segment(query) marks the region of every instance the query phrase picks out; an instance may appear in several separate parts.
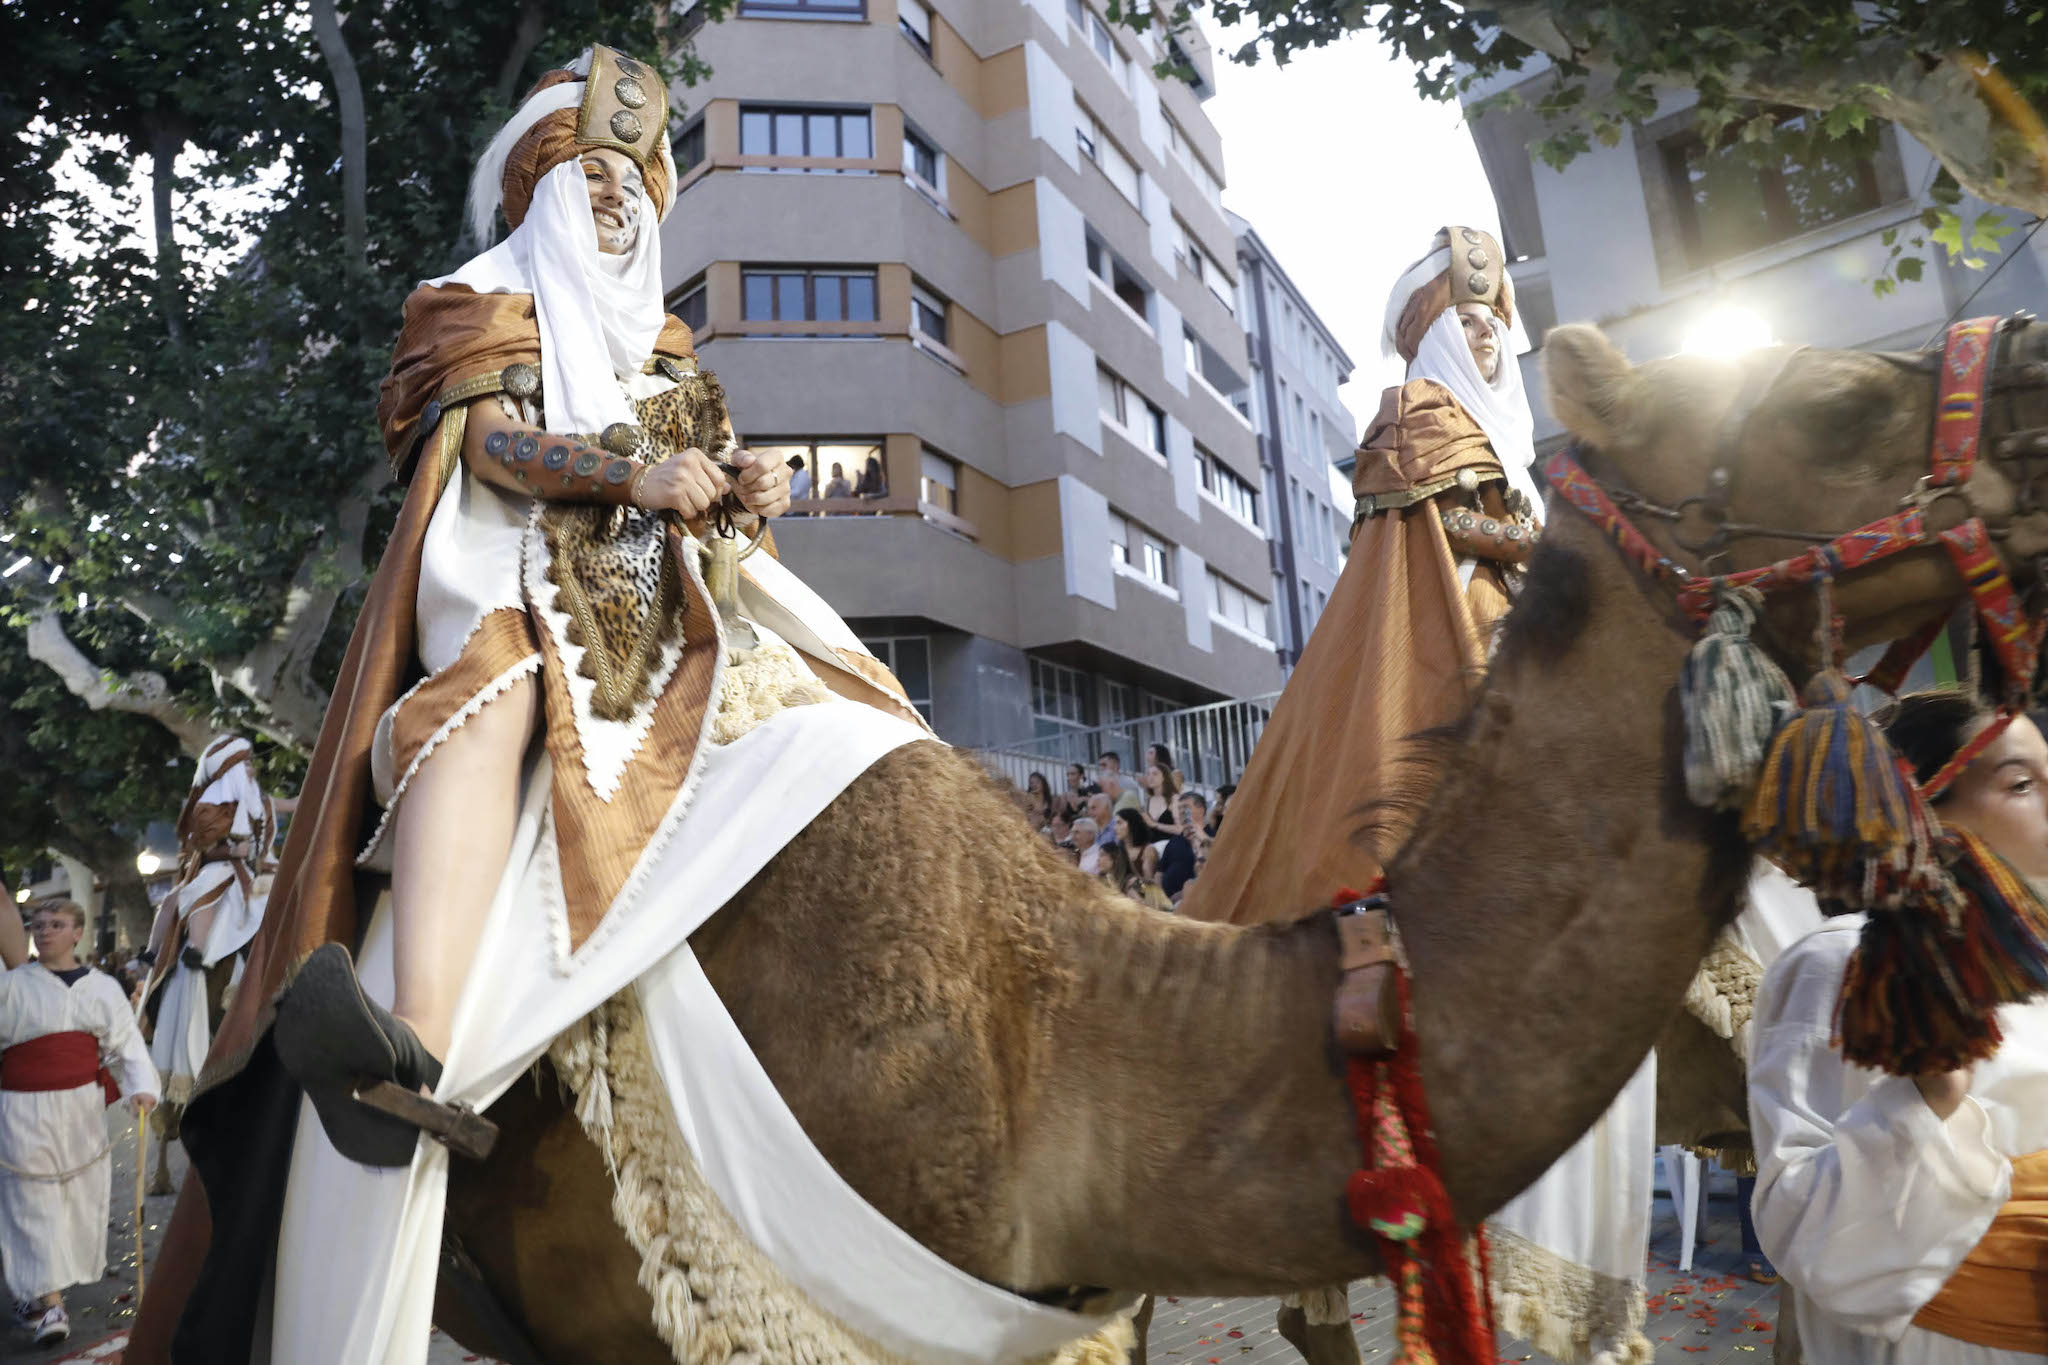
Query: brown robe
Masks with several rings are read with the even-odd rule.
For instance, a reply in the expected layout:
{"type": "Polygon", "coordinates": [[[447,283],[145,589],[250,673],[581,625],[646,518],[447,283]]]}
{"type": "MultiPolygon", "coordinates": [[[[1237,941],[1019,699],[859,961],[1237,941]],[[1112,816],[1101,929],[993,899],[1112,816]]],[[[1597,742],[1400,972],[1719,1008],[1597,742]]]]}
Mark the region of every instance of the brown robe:
{"type": "MultiPolygon", "coordinates": [[[[1328,902],[1339,889],[1365,890],[1404,841],[1434,776],[1427,755],[1407,738],[1459,718],[1486,663],[1488,634],[1509,603],[1499,567],[1482,560],[1462,587],[1435,496],[1361,519],[1321,627],[1314,631],[1239,783],[1201,876],[1191,884],[1180,910],[1192,918],[1245,925],[1291,919],[1328,902]]],[[[1399,495],[1468,468],[1484,479],[1502,479],[1502,467],[1476,422],[1441,384],[1421,378],[1387,390],[1356,458],[1355,495],[1399,495]]]]}

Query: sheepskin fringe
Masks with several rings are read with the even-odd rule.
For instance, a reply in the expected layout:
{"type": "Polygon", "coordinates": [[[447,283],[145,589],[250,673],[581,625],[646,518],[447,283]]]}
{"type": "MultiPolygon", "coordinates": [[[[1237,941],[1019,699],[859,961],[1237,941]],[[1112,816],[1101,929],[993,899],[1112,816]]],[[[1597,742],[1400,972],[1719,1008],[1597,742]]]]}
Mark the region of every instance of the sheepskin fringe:
{"type": "Polygon", "coordinates": [[[1495,1314],[1499,1329],[1530,1342],[1539,1352],[1565,1362],[1585,1362],[1589,1365],[1650,1365],[1654,1349],[1642,1330],[1647,1319],[1644,1283],[1598,1274],[1499,1226],[1488,1225],[1495,1314]]]}
{"type": "Polygon", "coordinates": [[[1724,929],[1706,954],[1683,999],[1684,1008],[1717,1036],[1730,1041],[1738,1059],[1746,1061],[1749,1025],[1763,974],[1762,966],[1742,945],[1732,926],[1724,929]]]}
{"type": "Polygon", "coordinates": [[[751,650],[729,650],[726,668],[720,678],[710,742],[722,746],[733,742],[785,708],[831,700],[833,694],[814,676],[791,646],[771,639],[751,650]]]}
{"type": "Polygon", "coordinates": [[[1302,1309],[1306,1323],[1312,1325],[1331,1325],[1348,1323],[1350,1319],[1348,1296],[1348,1285],[1337,1285],[1287,1294],[1282,1300],[1282,1307],[1302,1309]]]}
{"type": "MultiPolygon", "coordinates": [[[[630,989],[606,1003],[557,1039],[549,1053],[558,1075],[575,1096],[575,1112],[587,1135],[603,1152],[614,1178],[613,1216],[641,1261],[638,1281],[653,1299],[653,1323],[680,1365],[910,1365],[819,1308],[747,1239],[711,1189],[675,1125],[645,1035],[640,1005],[630,989]]],[[[1136,1341],[1128,1316],[1047,1358],[1043,1365],[1123,1365],[1136,1341]]]]}

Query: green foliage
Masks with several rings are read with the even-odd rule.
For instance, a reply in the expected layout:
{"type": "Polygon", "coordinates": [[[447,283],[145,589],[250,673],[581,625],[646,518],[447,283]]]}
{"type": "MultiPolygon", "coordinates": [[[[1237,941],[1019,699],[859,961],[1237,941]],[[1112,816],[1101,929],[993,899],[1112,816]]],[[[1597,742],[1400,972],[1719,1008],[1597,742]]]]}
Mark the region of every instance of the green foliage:
{"type": "MultiPolygon", "coordinates": [[[[1429,99],[1450,100],[1520,71],[1541,48],[1549,57],[1549,78],[1472,101],[1473,115],[1517,107],[1534,111],[1540,128],[1530,144],[1532,156],[1558,170],[1596,146],[1618,146],[1628,128],[1656,115],[1660,91],[1678,88],[1697,91],[1696,128],[1707,145],[1751,148],[1762,159],[1812,158],[1867,147],[1882,122],[1872,106],[1892,100],[1894,88],[1872,72],[1921,66],[1934,54],[1979,53],[2036,109],[2048,108],[2048,26],[2042,5],[1986,0],[1634,0],[1627,4],[1549,0],[1528,4],[1466,4],[1448,0],[1178,0],[1166,13],[1168,24],[1185,29],[1200,10],[1208,22],[1253,33],[1230,54],[1244,64],[1267,58],[1284,65],[1292,55],[1368,29],[1415,69],[1417,90],[1429,99]],[[1773,89],[1770,99],[1739,92],[1773,89]]],[[[1979,269],[2011,228],[1996,214],[1963,220],[1955,198],[1938,199],[1926,236],[1886,244],[1893,253],[1873,285],[1881,295],[1918,276],[1915,250],[1938,244],[1953,262],[1979,269]]],[[[1156,21],[1146,11],[1125,20],[1136,26],[1156,21]]]]}
{"type": "MultiPolygon", "coordinates": [[[[365,586],[337,525],[338,508],[369,503],[360,561],[373,568],[401,496],[387,480],[374,406],[406,293],[468,257],[461,206],[474,157],[536,77],[597,39],[656,61],[673,78],[702,71],[689,49],[663,37],[664,7],[633,0],[533,0],[501,6],[406,0],[347,6],[342,28],[365,102],[367,233],[360,259],[345,240],[343,141],[333,76],[297,0],[217,0],[184,8],[143,0],[47,0],[0,6],[0,47],[10,57],[0,94],[0,549],[32,565],[0,583],[0,618],[16,626],[46,601],[61,607],[69,634],[108,668],[150,667],[171,680],[188,706],[226,726],[263,727],[286,743],[270,760],[288,769],[313,736],[279,720],[234,669],[312,587],[341,593],[308,674],[324,687],[337,668],[365,586]],[[150,204],[169,207],[176,233],[155,232],[150,204]]],[[[137,755],[132,773],[113,765],[96,785],[115,805],[161,802],[151,779],[162,744],[137,742],[149,721],[83,711],[24,657],[11,719],[29,737],[63,737],[137,755]]],[[[731,1],[708,0],[712,19],[731,1]]]]}

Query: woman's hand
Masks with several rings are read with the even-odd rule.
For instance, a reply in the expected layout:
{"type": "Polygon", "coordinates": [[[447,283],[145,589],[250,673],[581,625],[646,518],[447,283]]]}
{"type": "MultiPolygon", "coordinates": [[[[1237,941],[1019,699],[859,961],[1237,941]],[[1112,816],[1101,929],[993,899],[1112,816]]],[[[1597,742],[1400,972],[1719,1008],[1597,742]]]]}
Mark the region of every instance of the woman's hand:
{"type": "Polygon", "coordinates": [[[688,521],[700,517],[723,496],[727,488],[726,476],[703,450],[691,446],[636,476],[634,499],[644,509],[674,511],[688,521]]]}
{"type": "Polygon", "coordinates": [[[1923,1074],[1912,1078],[1923,1098],[1939,1119],[1946,1120],[1952,1116],[1961,1105],[1968,1091],[1973,1078],[1974,1067],[1965,1067],[1952,1072],[1923,1074]]]}
{"type": "Polygon", "coordinates": [[[135,1093],[126,1097],[124,1103],[131,1114],[139,1114],[151,1112],[157,1107],[158,1100],[156,1096],[148,1093],[135,1093]]]}
{"type": "Polygon", "coordinates": [[[778,454],[765,454],[749,450],[740,450],[731,462],[741,471],[738,486],[743,505],[762,518],[776,517],[786,511],[790,503],[790,479],[785,458],[778,454]]]}

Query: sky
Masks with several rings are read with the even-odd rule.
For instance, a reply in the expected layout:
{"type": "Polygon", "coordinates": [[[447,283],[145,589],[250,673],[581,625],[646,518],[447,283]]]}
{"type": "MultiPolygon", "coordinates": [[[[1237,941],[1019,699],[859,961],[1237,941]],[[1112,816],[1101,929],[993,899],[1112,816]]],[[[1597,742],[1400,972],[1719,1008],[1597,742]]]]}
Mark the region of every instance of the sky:
{"type": "MultiPolygon", "coordinates": [[[[1294,57],[1284,69],[1265,59],[1253,68],[1216,56],[1216,93],[1204,107],[1223,138],[1224,205],[1250,222],[1354,363],[1353,379],[1341,394],[1357,422],[1377,411],[1379,389],[1400,379],[1400,366],[1382,359],[1380,337],[1387,296],[1399,274],[1426,250],[1435,231],[1448,223],[1470,224],[1498,233],[1495,205],[1458,106],[1427,101],[1415,91],[1413,68],[1392,56],[1369,31],[1294,57]]],[[[1244,40],[1237,29],[1214,35],[1217,46],[1233,50],[1244,40]]]]}

